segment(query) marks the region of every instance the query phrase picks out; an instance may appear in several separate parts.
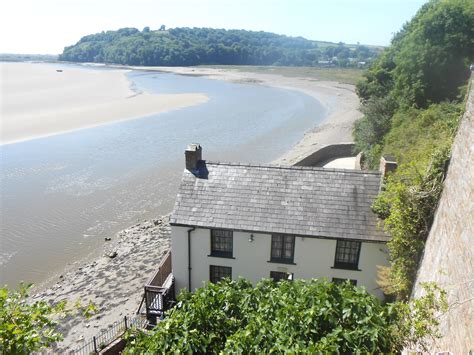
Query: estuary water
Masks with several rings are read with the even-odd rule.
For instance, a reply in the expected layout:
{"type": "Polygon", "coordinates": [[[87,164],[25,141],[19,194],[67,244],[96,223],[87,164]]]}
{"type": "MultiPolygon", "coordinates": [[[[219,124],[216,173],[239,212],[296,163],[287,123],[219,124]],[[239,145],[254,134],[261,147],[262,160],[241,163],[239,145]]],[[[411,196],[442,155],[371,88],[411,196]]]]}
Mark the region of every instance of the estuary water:
{"type": "Polygon", "coordinates": [[[166,214],[172,210],[176,193],[184,166],[184,150],[189,143],[196,142],[203,146],[203,159],[263,163],[272,161],[290,149],[303,135],[305,131],[317,125],[327,114],[318,101],[299,92],[246,84],[238,84],[204,78],[143,71],[133,71],[127,74],[135,89],[158,93],[188,93],[199,92],[208,95],[209,101],[204,104],[132,120],[115,123],[18,143],[0,146],[1,181],[0,190],[0,285],[16,286],[20,281],[39,283],[79,259],[101,253],[105,237],[111,237],[117,232],[141,220],[166,214]]]}

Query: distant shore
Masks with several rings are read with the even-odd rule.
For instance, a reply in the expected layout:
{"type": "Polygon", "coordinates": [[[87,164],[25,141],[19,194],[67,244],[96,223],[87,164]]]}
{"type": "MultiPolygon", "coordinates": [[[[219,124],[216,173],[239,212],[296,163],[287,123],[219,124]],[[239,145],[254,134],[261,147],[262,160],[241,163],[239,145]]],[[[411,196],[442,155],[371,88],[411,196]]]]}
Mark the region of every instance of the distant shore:
{"type": "Polygon", "coordinates": [[[124,120],[143,117],[206,102],[208,99],[206,95],[199,93],[171,94],[155,94],[132,91],[131,82],[126,78],[127,69],[100,70],[84,67],[67,67],[61,64],[25,63],[0,63],[2,76],[2,95],[0,143],[7,144],[28,140],[124,120]]]}

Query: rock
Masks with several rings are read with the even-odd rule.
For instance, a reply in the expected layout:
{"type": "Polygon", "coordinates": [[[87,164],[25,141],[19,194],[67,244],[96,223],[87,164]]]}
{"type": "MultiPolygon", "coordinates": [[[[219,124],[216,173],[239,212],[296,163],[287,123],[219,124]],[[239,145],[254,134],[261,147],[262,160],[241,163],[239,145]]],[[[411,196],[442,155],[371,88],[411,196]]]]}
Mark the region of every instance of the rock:
{"type": "Polygon", "coordinates": [[[112,259],[116,257],[119,254],[115,251],[111,251],[107,253],[106,252],[106,256],[112,259]]]}
{"type": "Polygon", "coordinates": [[[61,275],[60,274],[59,279],[63,279],[64,277],[65,276],[61,275]]]}
{"type": "Polygon", "coordinates": [[[105,237],[104,240],[107,241],[111,241],[112,238],[110,237],[105,237]]]}

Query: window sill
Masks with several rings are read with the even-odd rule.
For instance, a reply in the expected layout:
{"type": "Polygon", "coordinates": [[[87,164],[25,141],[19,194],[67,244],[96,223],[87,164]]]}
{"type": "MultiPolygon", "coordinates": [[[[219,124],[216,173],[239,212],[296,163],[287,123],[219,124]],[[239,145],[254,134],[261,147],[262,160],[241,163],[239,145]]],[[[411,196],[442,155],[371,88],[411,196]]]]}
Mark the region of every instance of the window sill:
{"type": "Polygon", "coordinates": [[[294,265],[298,265],[292,261],[287,260],[275,259],[276,260],[271,260],[267,261],[268,263],[285,264],[294,265]]]}
{"type": "Polygon", "coordinates": [[[332,266],[331,269],[339,269],[343,270],[358,271],[363,271],[357,267],[346,266],[342,266],[340,265],[338,266],[332,266]]]}
{"type": "Polygon", "coordinates": [[[221,255],[211,254],[207,256],[210,257],[221,258],[232,259],[236,259],[235,257],[231,256],[221,255]]]}

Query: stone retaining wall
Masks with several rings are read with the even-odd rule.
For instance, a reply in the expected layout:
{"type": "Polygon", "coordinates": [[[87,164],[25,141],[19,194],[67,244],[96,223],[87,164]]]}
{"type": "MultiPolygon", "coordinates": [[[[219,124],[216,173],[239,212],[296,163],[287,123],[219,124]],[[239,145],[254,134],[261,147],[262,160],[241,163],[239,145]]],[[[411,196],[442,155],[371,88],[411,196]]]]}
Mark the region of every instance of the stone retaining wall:
{"type": "Polygon", "coordinates": [[[306,166],[321,167],[330,161],[339,158],[352,157],[357,155],[353,152],[355,147],[354,143],[341,143],[339,144],[327,145],[297,162],[292,165],[299,166],[306,166]]]}
{"type": "Polygon", "coordinates": [[[421,282],[433,281],[446,290],[448,294],[449,311],[445,314],[440,316],[442,339],[432,342],[432,352],[450,351],[454,354],[467,354],[474,349],[474,118],[474,89],[472,85],[465,113],[453,145],[452,156],[444,188],[431,230],[428,238],[413,294],[416,298],[422,294],[421,282]]]}

